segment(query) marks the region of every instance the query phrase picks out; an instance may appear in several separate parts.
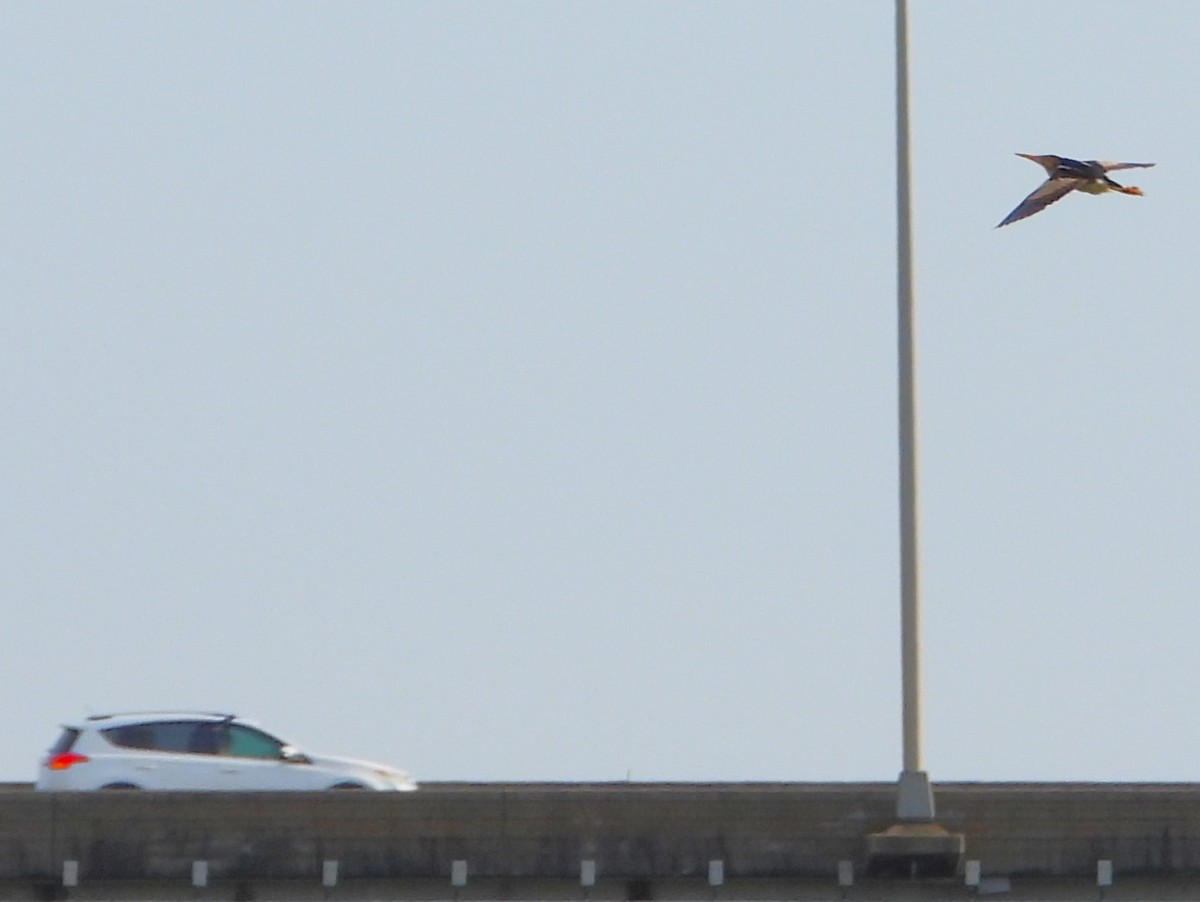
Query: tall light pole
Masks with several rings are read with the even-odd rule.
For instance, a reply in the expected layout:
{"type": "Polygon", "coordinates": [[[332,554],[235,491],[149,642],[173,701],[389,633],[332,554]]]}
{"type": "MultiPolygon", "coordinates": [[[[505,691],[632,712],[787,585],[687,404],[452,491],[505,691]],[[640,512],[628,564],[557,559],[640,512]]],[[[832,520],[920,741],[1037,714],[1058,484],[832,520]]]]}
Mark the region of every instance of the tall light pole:
{"type": "Polygon", "coordinates": [[[907,0],[895,0],[896,71],[898,360],[899,458],[901,572],[901,634],[903,701],[903,766],[898,783],[896,811],[898,823],[867,836],[867,867],[874,875],[912,878],[953,875],[960,870],[965,852],[965,835],[949,831],[934,822],[934,798],[928,776],[922,768],[919,656],[919,572],[914,310],[910,156],[909,137],[907,17],[907,0]]]}
{"type": "Polygon", "coordinates": [[[895,0],[896,73],[898,342],[899,381],[899,458],[901,582],[901,633],[903,700],[903,767],[898,787],[897,816],[902,820],[932,820],[935,814],[932,793],[922,762],[920,703],[919,582],[914,312],[908,69],[907,0],[895,0]]]}

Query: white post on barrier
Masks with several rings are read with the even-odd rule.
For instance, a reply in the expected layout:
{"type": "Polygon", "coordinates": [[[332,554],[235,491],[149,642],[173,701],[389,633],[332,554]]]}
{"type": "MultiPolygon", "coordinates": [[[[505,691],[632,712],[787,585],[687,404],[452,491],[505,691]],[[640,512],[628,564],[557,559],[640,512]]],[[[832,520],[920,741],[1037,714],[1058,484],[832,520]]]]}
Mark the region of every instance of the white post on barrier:
{"type": "Polygon", "coordinates": [[[451,883],[454,889],[454,898],[457,902],[462,888],[466,886],[468,877],[468,865],[466,860],[453,860],[451,868],[451,883]]]}
{"type": "Polygon", "coordinates": [[[1099,896],[1101,902],[1105,899],[1108,888],[1112,886],[1114,881],[1113,868],[1113,864],[1112,860],[1097,860],[1097,884],[1099,896]]]}
{"type": "Polygon", "coordinates": [[[838,864],[838,883],[840,887],[847,888],[853,885],[854,881],[854,863],[850,860],[841,860],[838,864]]]}
{"type": "Polygon", "coordinates": [[[840,860],[838,863],[838,882],[840,894],[840,899],[846,900],[854,883],[854,864],[852,860],[840,860]]]}
{"type": "Polygon", "coordinates": [[[323,863],[322,876],[322,886],[329,888],[336,886],[338,881],[338,861],[326,859],[323,863]]]}
{"type": "Polygon", "coordinates": [[[965,864],[965,883],[967,887],[978,890],[981,882],[981,862],[977,860],[968,860],[965,864]]]}
{"type": "Polygon", "coordinates": [[[725,880],[724,867],[724,861],[719,859],[709,860],[708,871],[708,882],[711,887],[723,886],[725,880]]]}
{"type": "Polygon", "coordinates": [[[583,897],[585,900],[590,898],[591,889],[595,886],[596,878],[596,862],[592,859],[585,859],[580,861],[580,885],[583,891],[583,897]]]}

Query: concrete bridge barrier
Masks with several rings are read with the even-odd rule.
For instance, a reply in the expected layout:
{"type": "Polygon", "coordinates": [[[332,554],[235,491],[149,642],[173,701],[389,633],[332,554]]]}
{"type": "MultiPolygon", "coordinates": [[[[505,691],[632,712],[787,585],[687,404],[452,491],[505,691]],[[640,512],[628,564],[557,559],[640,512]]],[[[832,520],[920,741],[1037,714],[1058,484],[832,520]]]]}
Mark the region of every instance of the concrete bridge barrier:
{"type": "Polygon", "coordinates": [[[894,822],[895,785],[882,783],[788,784],[613,784],[428,784],[415,793],[236,794],[115,792],[90,794],[0,793],[0,898],[305,898],[548,899],[967,898],[983,889],[1008,886],[1025,898],[1122,898],[1122,892],[1152,892],[1162,899],[1200,898],[1200,784],[943,784],[935,787],[938,823],[964,836],[976,883],[968,887],[963,873],[938,881],[879,881],[865,876],[866,837],[894,822]],[[1097,882],[1099,862],[1109,862],[1111,884],[1097,882]]]}

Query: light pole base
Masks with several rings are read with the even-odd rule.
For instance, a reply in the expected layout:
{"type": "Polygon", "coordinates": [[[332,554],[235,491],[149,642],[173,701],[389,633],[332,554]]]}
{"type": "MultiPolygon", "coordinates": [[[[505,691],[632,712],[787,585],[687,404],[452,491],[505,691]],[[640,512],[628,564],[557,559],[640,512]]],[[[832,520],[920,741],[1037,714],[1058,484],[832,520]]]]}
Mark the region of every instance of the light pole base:
{"type": "Polygon", "coordinates": [[[935,815],[932,789],[927,773],[923,771],[903,771],[899,776],[897,803],[897,816],[900,821],[932,822],[935,815]]]}
{"type": "Polygon", "coordinates": [[[900,775],[897,800],[897,824],[867,837],[867,870],[872,876],[898,878],[944,877],[956,875],[961,868],[965,852],[965,838],[963,834],[950,832],[934,822],[934,807],[932,790],[927,773],[919,771],[905,771],[900,775]]]}
{"type": "Polygon", "coordinates": [[[876,877],[910,879],[954,876],[960,872],[965,852],[965,838],[963,834],[953,833],[934,823],[901,823],[867,836],[867,872],[876,877]]]}

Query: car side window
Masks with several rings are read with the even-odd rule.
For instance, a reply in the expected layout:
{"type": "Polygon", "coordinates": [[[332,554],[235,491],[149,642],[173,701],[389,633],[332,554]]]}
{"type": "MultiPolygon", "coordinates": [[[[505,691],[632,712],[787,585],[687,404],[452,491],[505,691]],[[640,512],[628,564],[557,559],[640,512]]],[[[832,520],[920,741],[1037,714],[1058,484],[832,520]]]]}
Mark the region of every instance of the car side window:
{"type": "Polygon", "coordinates": [[[188,751],[197,754],[218,755],[226,752],[229,740],[227,726],[223,723],[206,722],[195,725],[188,741],[188,751]]]}
{"type": "Polygon", "coordinates": [[[115,745],[123,748],[142,749],[155,749],[153,732],[148,726],[138,725],[131,725],[122,727],[103,730],[103,735],[115,745]]]}
{"type": "Polygon", "coordinates": [[[207,750],[201,748],[197,738],[197,728],[209,725],[190,722],[151,722],[153,723],[133,724],[110,728],[102,731],[105,738],[118,747],[153,751],[180,752],[198,752],[207,750]]]}
{"type": "Polygon", "coordinates": [[[228,728],[229,742],[226,753],[232,756],[241,757],[267,759],[281,759],[283,743],[279,740],[258,730],[239,725],[232,725],[228,728]]]}

